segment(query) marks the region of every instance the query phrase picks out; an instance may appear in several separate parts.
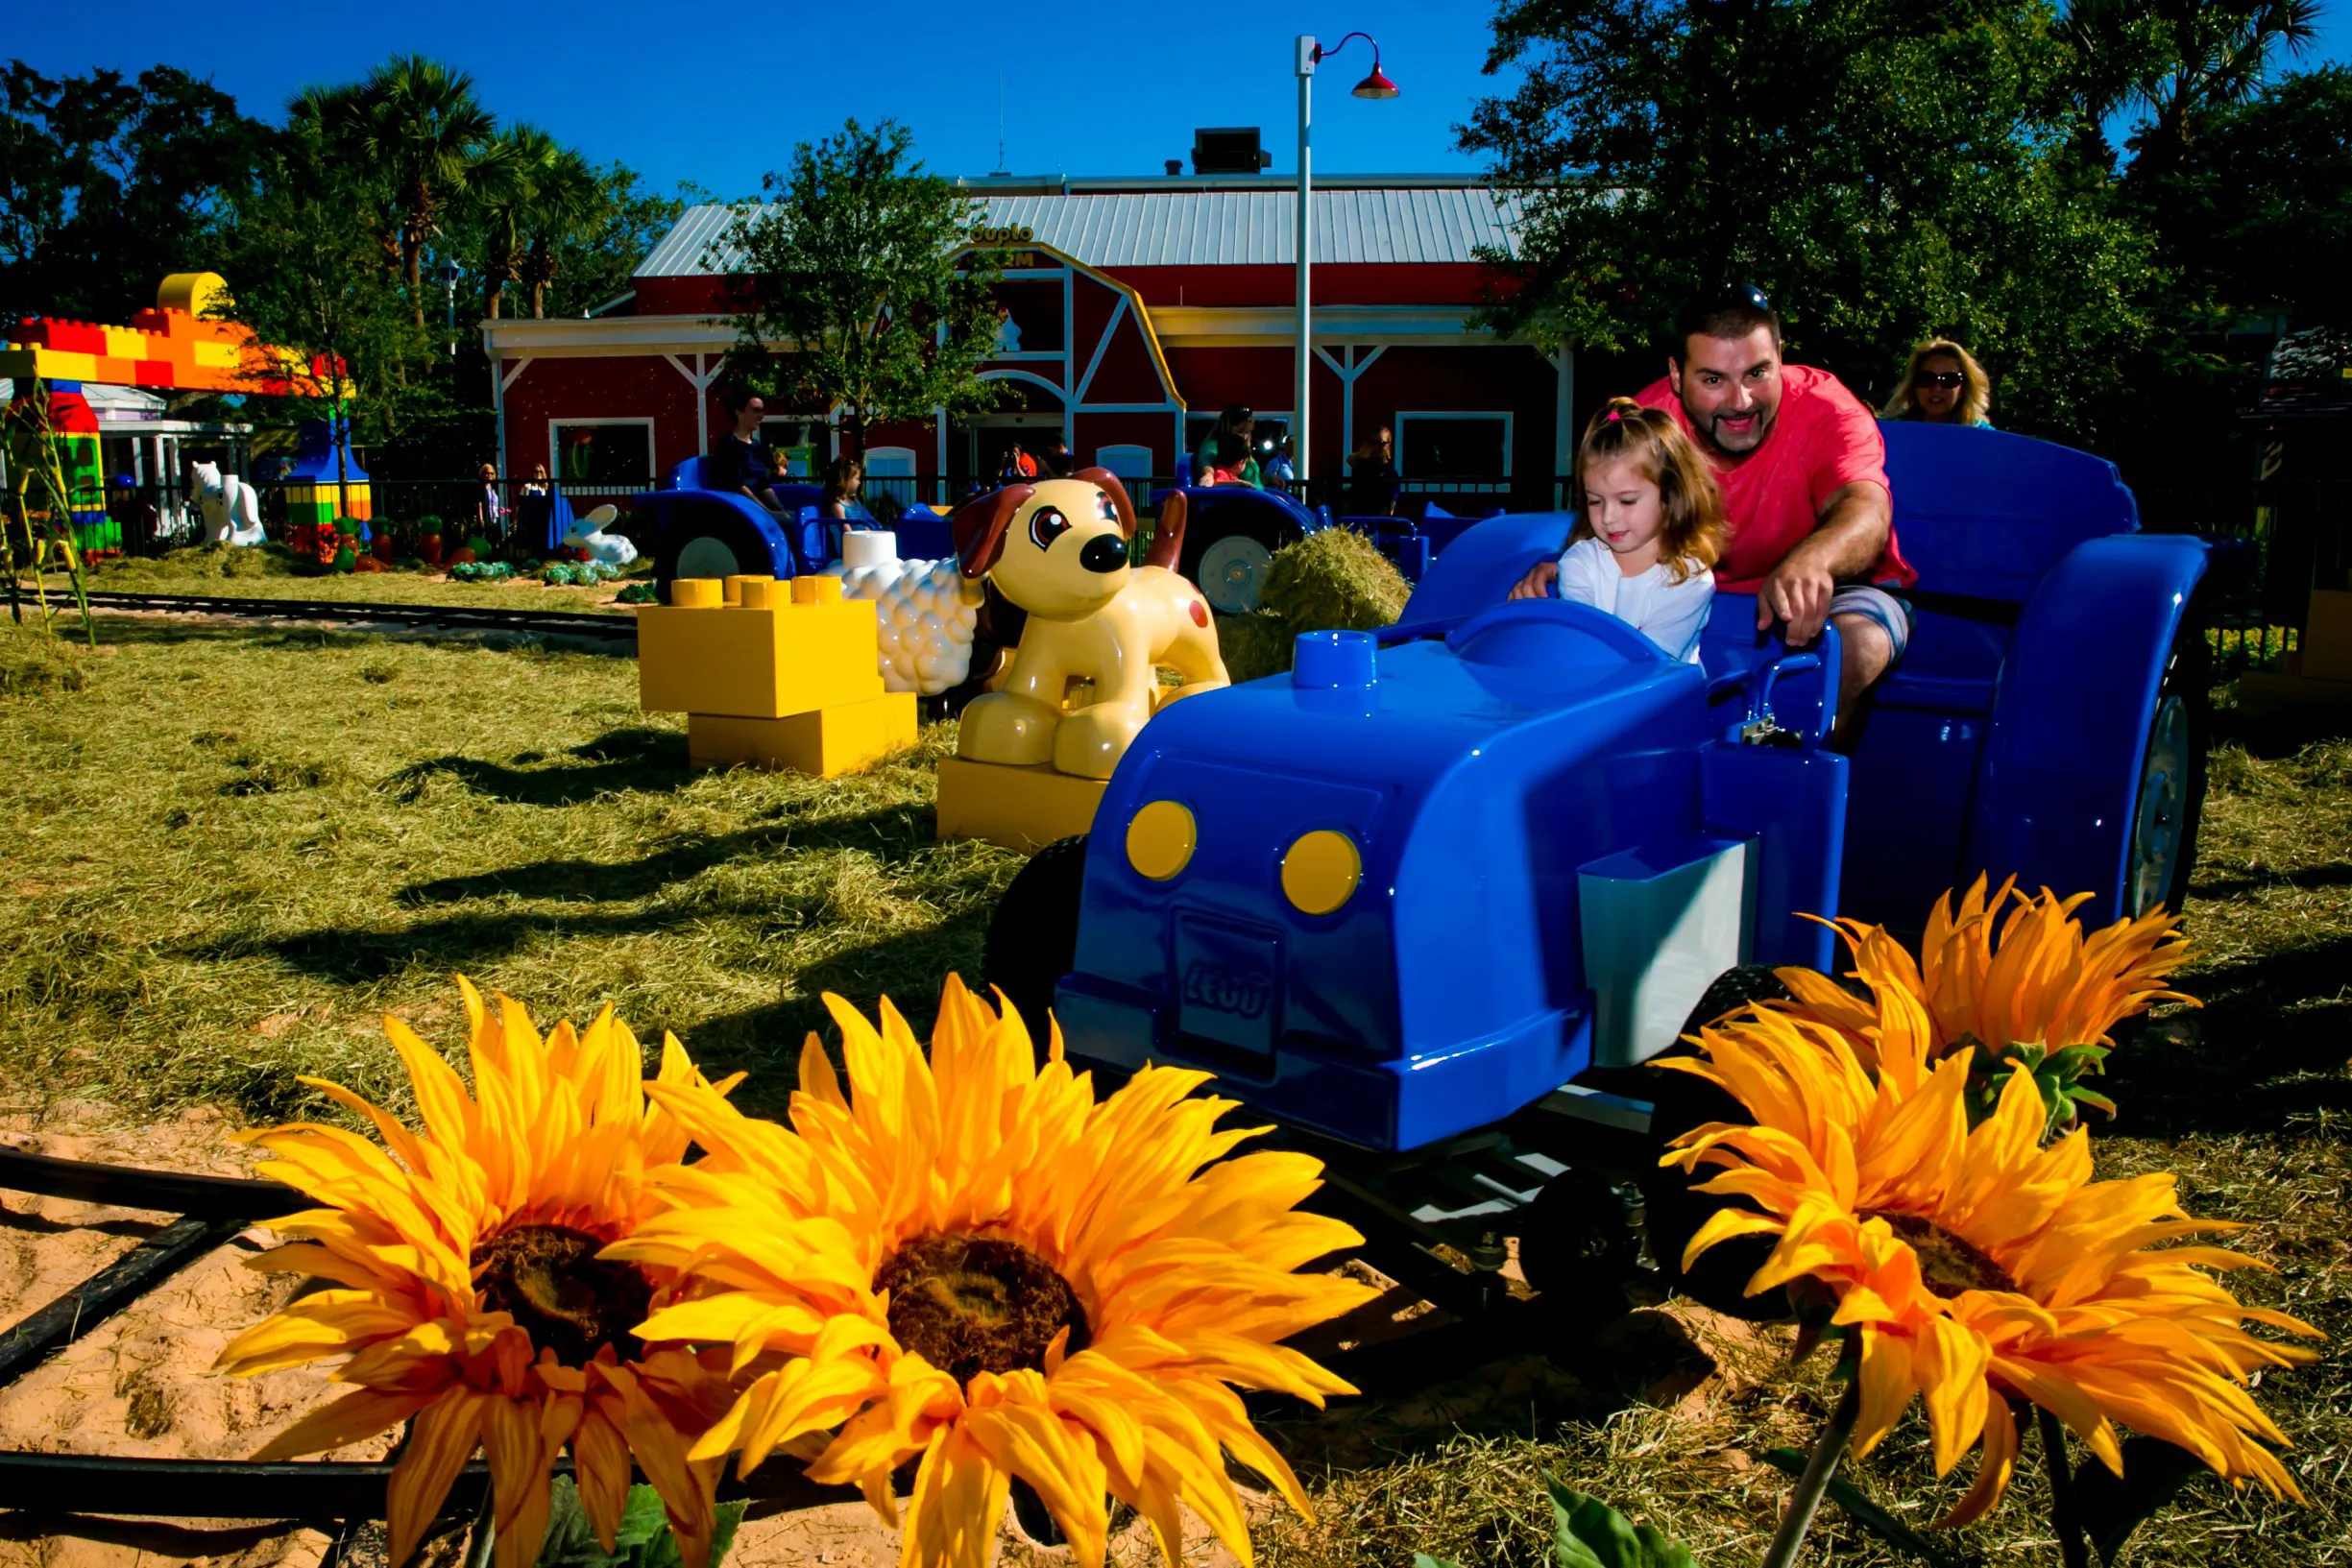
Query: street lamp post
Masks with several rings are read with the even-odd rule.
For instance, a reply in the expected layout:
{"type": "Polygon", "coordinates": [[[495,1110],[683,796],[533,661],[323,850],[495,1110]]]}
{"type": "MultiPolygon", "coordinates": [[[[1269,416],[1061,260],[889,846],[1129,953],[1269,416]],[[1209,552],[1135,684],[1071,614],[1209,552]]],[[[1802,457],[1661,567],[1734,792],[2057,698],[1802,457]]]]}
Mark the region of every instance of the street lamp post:
{"type": "Polygon", "coordinates": [[[1293,421],[1296,484],[1302,500],[1310,495],[1310,383],[1313,350],[1311,327],[1311,84],[1319,61],[1341,51],[1351,39],[1362,38],[1373,49],[1371,73],[1351,90],[1353,97],[1391,100],[1398,95],[1396,84],[1380,70],[1378,42],[1366,33],[1349,32],[1328,50],[1321,46],[1311,35],[1299,35],[1296,41],[1296,67],[1298,83],[1298,139],[1297,226],[1296,386],[1293,421]]]}
{"type": "Polygon", "coordinates": [[[454,357],[454,297],[456,286],[463,274],[462,268],[453,259],[446,261],[438,270],[438,275],[445,287],[445,327],[448,334],[448,352],[454,357]]]}

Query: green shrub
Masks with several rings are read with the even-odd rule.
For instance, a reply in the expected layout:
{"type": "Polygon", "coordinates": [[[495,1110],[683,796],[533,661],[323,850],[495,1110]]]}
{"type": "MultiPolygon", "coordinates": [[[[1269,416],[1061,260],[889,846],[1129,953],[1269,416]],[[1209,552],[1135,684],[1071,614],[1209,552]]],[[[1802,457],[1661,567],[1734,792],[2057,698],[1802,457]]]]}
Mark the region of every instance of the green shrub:
{"type": "Polygon", "coordinates": [[[1397,622],[1412,590],[1399,571],[1366,536],[1340,527],[1314,533],[1274,552],[1269,567],[1262,594],[1263,607],[1279,615],[1293,633],[1322,630],[1375,630],[1397,622]]]}

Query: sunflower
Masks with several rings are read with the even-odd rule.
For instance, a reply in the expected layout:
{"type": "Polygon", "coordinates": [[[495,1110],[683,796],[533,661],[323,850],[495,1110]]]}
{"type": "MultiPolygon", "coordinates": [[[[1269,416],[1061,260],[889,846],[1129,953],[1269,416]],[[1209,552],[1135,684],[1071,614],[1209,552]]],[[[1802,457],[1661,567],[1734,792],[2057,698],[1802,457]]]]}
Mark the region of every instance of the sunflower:
{"type": "Polygon", "coordinates": [[[2287,1441],[2246,1392],[2257,1368],[2309,1363],[2315,1355],[2250,1336],[2248,1321],[2316,1338],[2317,1331],[2288,1315],[2240,1304],[2211,1274],[2263,1265],[2221,1247],[2173,1242],[2240,1227],[2190,1218],[2177,1204],[2170,1173],[2093,1182],[2088,1134],[2079,1129],[2045,1147],[2043,1103],[2030,1076],[2012,1074],[1989,1118],[1971,1130],[1965,1111],[1968,1056],[1929,1060],[1930,1025],[1916,998],[1889,989],[1875,1075],[1838,1029],[1771,1011],[1702,1032],[1703,1056],[1665,1064],[1715,1083],[1753,1112],[1754,1124],[1709,1123],[1678,1139],[1663,1164],[1722,1170],[1697,1191],[1746,1199],[1755,1208],[1718,1210],[1689,1241],[1684,1266],[1720,1241],[1752,1234],[1773,1240],[1773,1252],[1748,1284],[1752,1293],[1809,1278],[1837,1299],[1833,1321],[1858,1332],[1860,1398],[1854,1451],[1867,1455],[1917,1393],[1925,1403],[1939,1477],[1980,1441],[1984,1451],[1973,1487],[1943,1523],[1968,1523],[2000,1500],[2019,1452],[2011,1399],[2029,1399],[2054,1413],[2119,1475],[2122,1459],[2113,1423],[2175,1443],[2234,1483],[2252,1478],[2275,1495],[2301,1496],[2268,1445],[2287,1441]]]}
{"type": "Polygon", "coordinates": [[[1288,1466],[1253,1429],[1234,1387],[1280,1390],[1311,1402],[1354,1389],[1279,1339],[1360,1305],[1373,1292],[1338,1275],[1296,1273],[1305,1263],[1362,1242],[1347,1225],[1294,1209],[1321,1184],[1319,1160],[1277,1150],[1225,1158],[1255,1130],[1216,1127],[1233,1101],[1191,1095],[1209,1074],[1148,1066],[1104,1101],[1065,1061],[1057,1030],[1042,1064],[1017,1013],[999,1014],[950,977],[929,1057],[886,999],[876,1027],[837,996],[824,999],[842,1031],[849,1095],[813,1034],[804,1048],[788,1128],[745,1118],[710,1090],[681,1083],[649,1089],[710,1156],[656,1177],[676,1205],[605,1254],[700,1277],[712,1293],[658,1311],[638,1332],[652,1339],[731,1345],[733,1367],[758,1376],[692,1453],[699,1461],[737,1451],[745,1475],[780,1447],[810,1458],[812,1480],[860,1485],[886,1522],[898,1523],[891,1472],[918,1459],[901,1562],[983,1568],[1012,1479],[1030,1485],[1089,1568],[1104,1559],[1108,1492],[1146,1516],[1170,1562],[1181,1561],[1179,1504],[1191,1507],[1246,1564],[1249,1533],[1224,1452],[1265,1476],[1302,1513],[1307,1502],[1288,1466]]]}
{"type": "MultiPolygon", "coordinates": [[[[661,1495],[687,1563],[700,1568],[712,1538],[716,1464],[691,1463],[687,1449],[733,1397],[723,1373],[677,1347],[654,1347],[628,1331],[672,1297],[680,1282],[667,1270],[599,1258],[659,1205],[644,1176],[687,1152],[684,1128],[644,1098],[640,1044],[608,1006],[584,1032],[563,1022],[543,1041],[523,1007],[500,996],[496,1019],[461,977],[471,1028],[472,1098],[449,1064],[396,1017],[384,1022],[413,1085],[424,1130],[419,1134],[338,1084],[303,1079],[376,1126],[383,1146],[340,1128],[300,1123],[241,1135],[274,1155],[260,1170],[320,1204],[275,1223],[291,1241],[255,1263],[329,1282],[235,1339],[217,1368],[245,1376],[348,1353],[334,1378],[354,1390],[294,1424],[256,1458],[280,1459],[344,1446],[413,1417],[414,1425],[388,1486],[392,1562],[405,1562],[477,1444],[487,1451],[494,1483],[497,1562],[503,1568],[535,1560],[548,1513],[550,1466],[567,1442],[572,1451],[583,1507],[609,1553],[629,1488],[632,1456],[661,1495]]],[[[675,1041],[666,1034],[658,1083],[717,1095],[675,1041]]]]}

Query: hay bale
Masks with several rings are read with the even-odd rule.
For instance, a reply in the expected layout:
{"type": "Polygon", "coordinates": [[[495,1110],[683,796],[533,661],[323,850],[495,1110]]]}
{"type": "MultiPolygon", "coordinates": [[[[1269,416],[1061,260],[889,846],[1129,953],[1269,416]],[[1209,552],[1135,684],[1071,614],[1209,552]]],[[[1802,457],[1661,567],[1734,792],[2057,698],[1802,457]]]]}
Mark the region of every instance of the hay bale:
{"type": "Polygon", "coordinates": [[[1263,606],[1279,615],[1293,633],[1326,630],[1374,630],[1396,623],[1412,590],[1398,570],[1367,537],[1346,528],[1330,528],[1308,536],[1274,552],[1269,567],[1262,594],[1263,606]]]}
{"type": "Polygon", "coordinates": [[[1283,617],[1266,610],[1246,615],[1215,616],[1215,626],[1221,654],[1230,679],[1237,683],[1284,672],[1291,668],[1294,645],[1293,635],[1283,617]]]}

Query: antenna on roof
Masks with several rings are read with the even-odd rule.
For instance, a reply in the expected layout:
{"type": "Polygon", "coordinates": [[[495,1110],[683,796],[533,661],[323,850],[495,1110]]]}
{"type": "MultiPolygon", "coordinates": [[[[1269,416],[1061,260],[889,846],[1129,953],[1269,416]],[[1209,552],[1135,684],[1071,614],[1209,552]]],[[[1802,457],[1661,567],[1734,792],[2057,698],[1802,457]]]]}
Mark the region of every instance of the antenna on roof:
{"type": "Polygon", "coordinates": [[[999,82],[999,155],[994,174],[1001,177],[1008,174],[1006,157],[1004,72],[1001,65],[998,72],[999,82]]]}

